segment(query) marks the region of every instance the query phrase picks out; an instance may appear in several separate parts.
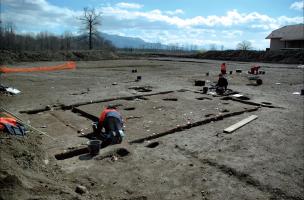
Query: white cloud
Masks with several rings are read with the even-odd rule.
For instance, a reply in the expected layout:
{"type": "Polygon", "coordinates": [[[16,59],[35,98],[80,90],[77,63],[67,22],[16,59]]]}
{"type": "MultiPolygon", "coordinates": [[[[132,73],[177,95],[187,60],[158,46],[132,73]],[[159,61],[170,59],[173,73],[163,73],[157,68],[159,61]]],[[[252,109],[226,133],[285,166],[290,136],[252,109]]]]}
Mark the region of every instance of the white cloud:
{"type": "Polygon", "coordinates": [[[139,9],[143,7],[143,5],[139,4],[133,3],[119,2],[121,3],[117,3],[116,6],[121,8],[132,9],[139,9]]]}
{"type": "Polygon", "coordinates": [[[254,28],[261,28],[271,30],[287,24],[302,23],[302,17],[292,17],[282,16],[278,18],[273,18],[267,15],[256,12],[246,13],[241,13],[236,10],[227,11],[226,15],[219,16],[215,15],[205,16],[196,16],[192,18],[183,18],[176,16],[172,16],[162,11],[157,9],[145,12],[124,10],[124,9],[112,7],[103,7],[102,12],[106,15],[111,16],[114,18],[122,20],[145,20],[148,22],[161,22],[164,24],[175,26],[179,28],[184,28],[204,26],[211,27],[220,26],[227,27],[238,26],[242,25],[254,28]]]}
{"type": "Polygon", "coordinates": [[[304,1],[297,1],[295,2],[290,5],[290,9],[292,9],[302,11],[304,10],[304,1]]]}
{"type": "Polygon", "coordinates": [[[177,9],[173,11],[165,11],[164,13],[168,15],[175,15],[184,14],[184,11],[180,9],[177,9]]]}
{"type": "Polygon", "coordinates": [[[16,26],[22,30],[29,29],[29,31],[37,32],[51,29],[56,28],[60,28],[64,31],[68,29],[74,28],[78,26],[77,22],[75,23],[74,19],[82,13],[82,11],[76,11],[63,7],[59,7],[52,5],[45,0],[25,0],[22,2],[15,0],[7,0],[3,2],[6,7],[3,13],[3,17],[4,21],[9,21],[13,22],[16,26]]]}

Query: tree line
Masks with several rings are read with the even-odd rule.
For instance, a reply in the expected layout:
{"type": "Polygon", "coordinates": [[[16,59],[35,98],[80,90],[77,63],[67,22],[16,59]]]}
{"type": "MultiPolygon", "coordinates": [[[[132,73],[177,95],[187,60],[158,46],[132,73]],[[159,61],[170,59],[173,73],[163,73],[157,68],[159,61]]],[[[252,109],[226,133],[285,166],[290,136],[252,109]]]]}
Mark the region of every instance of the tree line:
{"type": "MultiPolygon", "coordinates": [[[[8,28],[10,29],[4,29],[0,30],[0,50],[21,51],[45,51],[50,50],[48,51],[69,50],[85,50],[89,49],[87,42],[84,38],[84,36],[76,36],[69,32],[65,32],[64,34],[60,35],[55,35],[51,33],[47,32],[41,32],[37,34],[25,33],[27,34],[17,34],[14,29],[8,28]]],[[[114,51],[115,48],[110,41],[106,40],[99,36],[94,39],[94,49],[99,50],[107,50],[114,51]]]]}
{"type": "Polygon", "coordinates": [[[97,31],[97,29],[100,24],[100,14],[96,13],[94,9],[85,8],[84,11],[83,16],[78,19],[82,22],[81,35],[75,35],[67,31],[60,35],[56,35],[52,33],[46,31],[36,34],[30,33],[22,34],[16,32],[16,28],[13,23],[7,22],[4,24],[0,24],[0,50],[19,51],[44,51],[75,50],[85,50],[89,49],[114,51],[115,48],[110,41],[104,39],[97,31]]]}

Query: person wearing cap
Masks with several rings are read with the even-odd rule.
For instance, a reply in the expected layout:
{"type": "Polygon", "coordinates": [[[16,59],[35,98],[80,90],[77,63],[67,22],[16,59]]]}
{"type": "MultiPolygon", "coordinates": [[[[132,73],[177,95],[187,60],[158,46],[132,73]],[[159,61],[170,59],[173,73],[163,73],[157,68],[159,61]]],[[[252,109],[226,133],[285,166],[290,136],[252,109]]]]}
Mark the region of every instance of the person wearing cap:
{"type": "Polygon", "coordinates": [[[124,136],[123,127],[123,119],[120,113],[117,111],[115,106],[111,105],[108,105],[102,112],[99,118],[98,124],[97,126],[97,130],[96,130],[99,135],[100,133],[104,144],[116,144],[121,143],[124,136]]]}
{"type": "Polygon", "coordinates": [[[227,90],[228,82],[226,78],[224,77],[222,73],[220,75],[219,73],[219,78],[217,83],[216,86],[216,91],[218,94],[222,94],[227,90]]]}

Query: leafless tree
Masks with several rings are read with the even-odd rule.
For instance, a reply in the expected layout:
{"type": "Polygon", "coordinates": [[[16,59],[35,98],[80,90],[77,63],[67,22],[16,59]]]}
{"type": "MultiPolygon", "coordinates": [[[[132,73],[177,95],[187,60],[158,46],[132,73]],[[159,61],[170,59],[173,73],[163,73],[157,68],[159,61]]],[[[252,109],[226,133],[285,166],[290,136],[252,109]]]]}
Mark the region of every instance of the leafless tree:
{"type": "Polygon", "coordinates": [[[98,33],[97,29],[101,24],[101,13],[97,13],[96,14],[95,9],[84,8],[83,16],[78,19],[82,22],[83,28],[82,28],[85,33],[86,33],[88,40],[89,49],[91,50],[93,47],[93,38],[98,35],[96,34],[98,33]]]}
{"type": "Polygon", "coordinates": [[[238,43],[236,48],[238,49],[236,50],[245,50],[243,51],[247,50],[251,50],[252,49],[252,45],[250,41],[247,41],[245,40],[243,41],[239,43],[238,43]]]}

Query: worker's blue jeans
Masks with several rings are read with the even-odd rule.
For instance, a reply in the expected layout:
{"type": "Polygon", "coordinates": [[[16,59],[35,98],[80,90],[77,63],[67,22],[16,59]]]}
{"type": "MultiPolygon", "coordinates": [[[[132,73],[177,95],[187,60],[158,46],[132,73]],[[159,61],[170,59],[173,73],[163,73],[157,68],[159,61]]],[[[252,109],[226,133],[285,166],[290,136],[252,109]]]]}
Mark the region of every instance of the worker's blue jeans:
{"type": "Polygon", "coordinates": [[[93,123],[93,128],[94,132],[98,132],[96,133],[101,136],[101,141],[102,139],[103,143],[112,144],[116,144],[121,143],[124,136],[124,133],[122,129],[122,125],[120,120],[114,117],[107,117],[104,122],[103,125],[105,131],[103,132],[97,128],[98,126],[98,122],[93,123]]]}

